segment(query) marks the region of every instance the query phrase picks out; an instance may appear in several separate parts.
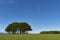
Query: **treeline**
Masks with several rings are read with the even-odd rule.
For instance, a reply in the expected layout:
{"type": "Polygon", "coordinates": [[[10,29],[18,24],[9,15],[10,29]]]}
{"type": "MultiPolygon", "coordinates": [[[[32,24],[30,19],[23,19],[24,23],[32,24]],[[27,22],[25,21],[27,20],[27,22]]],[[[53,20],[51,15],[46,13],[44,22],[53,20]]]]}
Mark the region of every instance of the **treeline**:
{"type": "Polygon", "coordinates": [[[60,31],[43,31],[41,32],[39,33],[41,34],[60,34],[60,31]]]}

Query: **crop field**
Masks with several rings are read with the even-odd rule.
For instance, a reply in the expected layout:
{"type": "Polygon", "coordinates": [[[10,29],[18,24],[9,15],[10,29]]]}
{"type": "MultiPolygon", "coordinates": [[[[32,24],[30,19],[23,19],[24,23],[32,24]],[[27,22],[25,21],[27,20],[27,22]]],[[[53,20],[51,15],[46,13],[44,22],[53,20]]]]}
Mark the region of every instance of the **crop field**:
{"type": "Polygon", "coordinates": [[[60,34],[1,34],[0,36],[0,40],[60,40],[60,34]]]}

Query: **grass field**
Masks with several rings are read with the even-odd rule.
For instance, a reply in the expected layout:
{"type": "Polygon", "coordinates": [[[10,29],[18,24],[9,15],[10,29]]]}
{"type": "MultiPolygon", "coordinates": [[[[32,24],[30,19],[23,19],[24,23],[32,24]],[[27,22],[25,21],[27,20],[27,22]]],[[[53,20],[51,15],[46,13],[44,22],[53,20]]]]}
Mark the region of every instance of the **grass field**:
{"type": "Polygon", "coordinates": [[[60,34],[20,34],[22,35],[18,34],[5,34],[3,35],[4,34],[0,35],[0,40],[60,40],[60,34]]]}

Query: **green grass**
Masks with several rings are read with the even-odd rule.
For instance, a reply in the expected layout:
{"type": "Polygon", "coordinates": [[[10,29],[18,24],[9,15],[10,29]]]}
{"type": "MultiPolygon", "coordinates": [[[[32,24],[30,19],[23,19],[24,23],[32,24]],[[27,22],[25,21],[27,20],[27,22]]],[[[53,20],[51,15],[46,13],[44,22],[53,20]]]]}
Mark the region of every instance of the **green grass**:
{"type": "Polygon", "coordinates": [[[20,34],[22,35],[18,34],[7,34],[3,35],[0,35],[0,40],[60,40],[60,34],[20,34]]]}

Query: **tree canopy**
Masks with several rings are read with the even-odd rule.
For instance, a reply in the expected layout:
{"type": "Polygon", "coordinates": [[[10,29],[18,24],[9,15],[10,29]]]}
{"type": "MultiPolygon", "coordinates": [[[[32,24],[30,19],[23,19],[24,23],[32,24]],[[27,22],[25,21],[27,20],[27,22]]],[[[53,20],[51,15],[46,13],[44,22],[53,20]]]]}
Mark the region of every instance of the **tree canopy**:
{"type": "Polygon", "coordinates": [[[14,22],[10,24],[6,27],[5,31],[9,33],[14,33],[12,34],[17,33],[21,33],[19,34],[26,33],[27,31],[31,31],[32,30],[30,25],[28,23],[24,22],[19,22],[21,23],[17,22],[14,22]]]}

